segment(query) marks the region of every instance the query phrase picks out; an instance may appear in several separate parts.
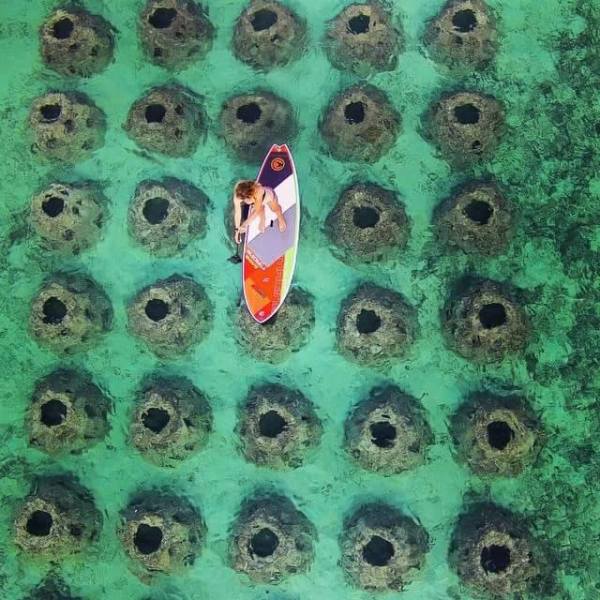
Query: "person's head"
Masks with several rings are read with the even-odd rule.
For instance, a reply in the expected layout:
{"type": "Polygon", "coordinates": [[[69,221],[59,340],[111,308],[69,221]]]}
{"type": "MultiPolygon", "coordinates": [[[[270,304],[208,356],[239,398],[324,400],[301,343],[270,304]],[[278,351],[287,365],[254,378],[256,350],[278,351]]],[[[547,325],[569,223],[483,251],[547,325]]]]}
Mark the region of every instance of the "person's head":
{"type": "Polygon", "coordinates": [[[245,180],[237,183],[235,190],[236,196],[248,204],[253,203],[254,199],[254,195],[257,188],[257,183],[252,180],[245,180]]]}

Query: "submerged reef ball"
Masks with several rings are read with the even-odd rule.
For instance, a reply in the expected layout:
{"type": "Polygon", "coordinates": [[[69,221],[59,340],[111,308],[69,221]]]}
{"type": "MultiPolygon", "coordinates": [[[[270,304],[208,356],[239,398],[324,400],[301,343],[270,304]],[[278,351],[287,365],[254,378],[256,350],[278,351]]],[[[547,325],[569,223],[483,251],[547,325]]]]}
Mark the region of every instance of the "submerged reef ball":
{"type": "Polygon", "coordinates": [[[428,136],[436,143],[445,159],[457,166],[461,166],[488,158],[498,145],[503,132],[505,120],[503,106],[493,97],[473,92],[460,92],[444,96],[432,106],[427,117],[428,136]]]}
{"type": "Polygon", "coordinates": [[[425,43],[428,47],[434,59],[444,63],[453,68],[481,69],[493,60],[497,47],[497,34],[495,20],[491,12],[483,0],[449,0],[437,17],[430,22],[425,35],[425,43]]]}
{"type": "Polygon", "coordinates": [[[364,283],[343,301],[337,324],[337,345],[340,352],[349,359],[367,365],[383,365],[391,359],[403,357],[416,338],[418,328],[416,310],[407,303],[402,295],[392,290],[380,287],[370,283],[364,283]]]}
{"type": "Polygon", "coordinates": [[[507,355],[519,353],[526,345],[531,332],[526,314],[515,298],[514,292],[507,286],[491,280],[471,280],[467,279],[459,282],[452,293],[443,313],[444,331],[450,347],[463,357],[479,362],[499,362],[507,355]]]}
{"type": "Polygon", "coordinates": [[[295,136],[297,129],[294,113],[290,104],[285,100],[269,92],[260,91],[232,97],[224,103],[221,114],[222,134],[227,145],[242,161],[255,162],[263,157],[270,148],[274,140],[290,140],[295,136]]]}
{"type": "Polygon", "coordinates": [[[174,157],[191,156],[197,147],[204,130],[204,119],[198,98],[191,91],[179,86],[163,86],[151,90],[143,97],[135,102],[131,108],[124,128],[130,137],[142,148],[174,157]]]}
{"type": "Polygon", "coordinates": [[[390,150],[400,132],[401,120],[385,93],[371,85],[355,85],[341,93],[333,99],[320,124],[321,132],[332,154],[337,160],[374,163],[390,150]]]}
{"type": "Polygon", "coordinates": [[[25,600],[84,600],[79,596],[74,596],[67,585],[60,579],[53,575],[50,575],[43,581],[25,597],[25,600]]]}
{"type": "Polygon", "coordinates": [[[29,115],[29,124],[32,130],[34,141],[32,148],[32,152],[52,161],[68,163],[73,163],[87,159],[103,144],[106,126],[104,113],[98,108],[83,94],[72,92],[64,93],[50,92],[34,100],[29,115]]]}
{"type": "Polygon", "coordinates": [[[142,579],[161,573],[177,573],[192,565],[199,554],[206,531],[201,515],[187,499],[155,491],[147,491],[136,496],[121,514],[121,525],[118,532],[122,544],[126,552],[133,562],[133,570],[142,579]]]}
{"type": "Polygon", "coordinates": [[[230,555],[231,565],[234,570],[244,573],[254,581],[260,583],[277,583],[291,575],[307,571],[312,562],[314,553],[313,544],[317,535],[316,530],[304,514],[298,510],[287,497],[270,493],[248,499],[243,502],[237,519],[233,527],[230,545],[230,555]]]}
{"type": "Polygon", "coordinates": [[[31,222],[38,235],[42,238],[45,247],[69,254],[75,255],[95,244],[100,238],[102,231],[102,227],[107,218],[108,202],[97,186],[90,183],[74,184],[57,183],[51,184],[33,197],[31,204],[31,222]]]}
{"type": "Polygon", "coordinates": [[[213,313],[212,306],[203,288],[191,279],[176,274],[164,280],[158,281],[139,292],[128,308],[129,327],[132,333],[143,340],[154,353],[161,358],[168,358],[185,353],[193,345],[204,339],[210,330],[213,313]]]}
{"type": "Polygon", "coordinates": [[[522,519],[502,508],[489,503],[483,503],[474,506],[466,513],[459,517],[452,536],[449,553],[449,563],[464,584],[477,592],[495,597],[507,598],[515,594],[525,592],[537,577],[540,571],[538,560],[527,526],[522,519]]]}
{"type": "Polygon", "coordinates": [[[305,43],[306,25],[299,17],[286,6],[274,0],[253,0],[240,16],[237,21],[233,38],[233,47],[236,57],[240,60],[259,70],[267,70],[285,65],[299,56],[304,48],[305,43]]]}
{"type": "Polygon", "coordinates": [[[277,384],[265,384],[252,389],[240,411],[240,419],[237,430],[242,446],[242,452],[248,461],[273,468],[298,467],[303,464],[306,453],[318,445],[322,432],[322,426],[311,402],[299,391],[277,384]]]}
{"type": "Polygon", "coordinates": [[[336,68],[351,71],[360,76],[366,76],[373,73],[383,71],[390,71],[396,68],[401,39],[400,33],[393,25],[391,15],[383,6],[376,2],[353,4],[347,7],[330,22],[325,43],[330,60],[336,68]]]}
{"type": "Polygon", "coordinates": [[[423,527],[394,507],[381,503],[370,503],[362,506],[346,520],[341,540],[341,565],[348,579],[354,586],[373,591],[401,590],[415,578],[424,564],[429,542],[428,535],[423,527]]]}
{"type": "Polygon", "coordinates": [[[345,447],[352,458],[364,469],[385,474],[396,474],[422,465],[426,460],[428,447],[433,443],[433,433],[425,417],[424,411],[418,400],[402,392],[398,387],[390,386],[373,389],[368,398],[357,405],[346,421],[345,430],[345,447]]]}
{"type": "Polygon", "coordinates": [[[97,443],[105,437],[109,428],[108,417],[111,407],[110,401],[92,381],[89,375],[71,370],[61,369],[51,373],[38,382],[33,395],[27,418],[30,444],[51,454],[66,452],[77,453],[97,443]]]}
{"type": "Polygon", "coordinates": [[[482,392],[473,395],[461,406],[452,418],[452,436],[457,449],[458,459],[469,466],[477,474],[486,475],[515,476],[522,472],[524,468],[533,462],[540,450],[541,440],[540,424],[534,412],[522,398],[496,396],[490,393],[482,392]]]}
{"type": "Polygon", "coordinates": [[[436,222],[438,237],[446,245],[459,248],[465,252],[486,255],[496,255],[501,253],[506,249],[512,233],[512,205],[502,195],[495,185],[483,183],[471,183],[454,195],[443,202],[436,210],[434,218],[436,222]]]}
{"type": "Polygon", "coordinates": [[[42,477],[36,481],[31,493],[25,500],[17,513],[14,523],[15,542],[23,552],[51,560],[82,551],[89,544],[97,539],[102,525],[101,513],[95,508],[91,495],[72,478],[66,476],[42,477]]]}
{"type": "Polygon", "coordinates": [[[110,24],[98,15],[93,15],[84,10],[73,7],[59,9],[52,13],[42,26],[41,31],[41,51],[43,60],[47,66],[65,76],[74,76],[88,77],[104,70],[112,59],[114,47],[114,40],[110,24]]]}
{"type": "Polygon", "coordinates": [[[273,363],[281,362],[288,358],[290,354],[296,352],[306,343],[315,323],[315,315],[312,295],[299,288],[292,288],[285,301],[277,313],[270,319],[263,324],[257,323],[248,311],[245,305],[237,309],[237,316],[236,331],[240,342],[248,352],[260,360],[273,363]]]}
{"type": "Polygon", "coordinates": [[[189,380],[179,377],[153,377],[146,381],[139,392],[130,431],[131,442],[142,454],[149,461],[160,466],[174,467],[206,445],[212,426],[212,413],[206,398],[189,380]]]}
{"type": "Polygon", "coordinates": [[[69,354],[88,349],[97,342],[99,337],[111,328],[113,311],[108,297],[95,281],[85,276],[74,274],[58,273],[45,282],[33,301],[29,322],[30,330],[34,338],[40,343],[59,353],[69,354]]]}
{"type": "Polygon", "coordinates": [[[139,31],[144,51],[151,62],[171,70],[179,70],[204,56],[211,48],[214,35],[214,29],[201,6],[190,0],[149,0],[141,13],[139,21],[139,31]]]}
{"type": "Polygon", "coordinates": [[[148,251],[158,256],[172,256],[183,250],[191,241],[206,235],[206,217],[209,201],[203,192],[187,182],[173,178],[166,178],[161,181],[143,181],[137,188],[128,215],[129,231],[133,238],[148,251]]]}
{"type": "Polygon", "coordinates": [[[410,224],[404,208],[395,193],[372,183],[357,183],[346,189],[341,195],[336,205],[326,219],[326,232],[341,258],[349,262],[355,260],[368,262],[384,259],[405,249],[410,235],[410,224]]]}

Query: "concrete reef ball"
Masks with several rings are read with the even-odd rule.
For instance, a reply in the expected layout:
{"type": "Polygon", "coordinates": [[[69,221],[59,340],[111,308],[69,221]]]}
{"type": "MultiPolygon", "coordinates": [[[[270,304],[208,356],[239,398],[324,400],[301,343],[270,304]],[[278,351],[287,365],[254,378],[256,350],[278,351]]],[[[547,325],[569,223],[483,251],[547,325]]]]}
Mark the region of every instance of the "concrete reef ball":
{"type": "Polygon", "coordinates": [[[497,34],[495,20],[486,3],[481,0],[449,0],[445,5],[439,15],[429,23],[425,35],[424,40],[433,58],[453,68],[466,69],[480,69],[488,65],[494,58],[497,48],[497,34]]]}
{"type": "Polygon", "coordinates": [[[228,148],[241,160],[248,162],[255,162],[263,157],[270,148],[274,140],[290,140],[296,135],[297,126],[293,110],[289,102],[267,91],[255,91],[250,93],[232,97],[223,104],[221,115],[221,122],[222,134],[228,148]]]}
{"type": "Polygon", "coordinates": [[[350,87],[336,96],[329,105],[320,123],[320,131],[328,146],[331,153],[336,160],[372,163],[377,161],[391,149],[401,129],[401,119],[384,92],[371,85],[361,84],[350,87]]]}
{"type": "Polygon", "coordinates": [[[177,573],[191,566],[200,552],[206,533],[204,522],[198,510],[186,499],[169,494],[155,491],[147,491],[137,495],[121,513],[121,523],[118,534],[126,553],[132,561],[132,571],[142,579],[147,579],[154,575],[162,573],[177,573]]]}
{"type": "Polygon", "coordinates": [[[179,275],[174,275],[166,279],[158,281],[140,291],[128,308],[129,327],[132,333],[143,340],[152,352],[161,358],[168,358],[185,353],[189,348],[203,340],[210,330],[213,313],[212,305],[203,288],[193,280],[179,275]]]}
{"type": "Polygon", "coordinates": [[[306,25],[293,11],[281,3],[274,0],[253,0],[238,18],[235,28],[233,39],[233,48],[235,56],[241,61],[258,70],[268,70],[285,65],[299,57],[305,45],[306,25]]]}
{"type": "Polygon", "coordinates": [[[206,224],[209,201],[205,194],[190,183],[173,178],[166,178],[160,181],[147,180],[140,183],[137,188],[128,212],[128,222],[130,234],[140,245],[153,254],[159,256],[172,256],[183,250],[191,241],[203,237],[206,232],[206,224]]]}
{"type": "Polygon", "coordinates": [[[452,569],[456,571],[463,584],[475,591],[496,598],[506,598],[526,591],[539,574],[540,568],[538,557],[526,524],[520,517],[500,507],[487,503],[482,503],[471,507],[469,511],[459,516],[451,540],[448,560],[452,569]]]}
{"type": "Polygon", "coordinates": [[[108,415],[111,409],[111,402],[93,382],[88,374],[66,369],[59,369],[49,374],[37,383],[27,417],[30,444],[50,454],[71,453],[78,453],[103,440],[109,430],[108,415]]]}
{"type": "Polygon", "coordinates": [[[73,596],[69,588],[64,582],[53,575],[49,575],[48,577],[32,590],[25,598],[25,600],[84,600],[79,596],[73,596]]]}
{"type": "Polygon", "coordinates": [[[250,354],[262,361],[273,363],[279,363],[288,358],[290,354],[296,352],[306,343],[315,323],[315,314],[312,296],[307,292],[299,288],[293,288],[289,293],[285,301],[277,313],[270,319],[262,325],[256,322],[244,305],[237,309],[237,317],[236,330],[239,342],[250,354]]]}
{"type": "Polygon", "coordinates": [[[114,40],[111,25],[100,16],[91,14],[84,10],[74,7],[59,9],[53,12],[43,24],[40,31],[41,41],[41,52],[44,63],[50,68],[65,76],[73,76],[88,77],[104,70],[113,58],[114,40]]]}
{"type": "Polygon", "coordinates": [[[503,105],[493,97],[473,92],[458,92],[444,96],[432,105],[428,113],[426,126],[427,134],[439,148],[444,158],[457,167],[468,165],[488,158],[496,148],[502,136],[505,122],[503,105]]]}
{"type": "Polygon", "coordinates": [[[24,553],[48,560],[52,560],[80,552],[97,539],[102,525],[102,516],[95,507],[90,493],[72,478],[65,476],[42,477],[35,482],[30,494],[19,509],[14,522],[14,542],[24,553]]]}
{"type": "Polygon", "coordinates": [[[145,381],[138,393],[130,431],[131,442],[146,459],[159,466],[174,467],[205,446],[212,428],[212,411],[205,396],[188,380],[182,377],[170,377],[152,376],[145,381]]]}
{"type": "Polygon", "coordinates": [[[205,10],[199,5],[189,0],[148,0],[140,15],[138,29],[143,49],[146,55],[152,63],[174,71],[181,70],[193,62],[205,56],[211,48],[214,35],[214,28],[208,19],[205,10]]]}
{"type": "Polygon", "coordinates": [[[539,420],[524,399],[517,397],[500,397],[487,392],[479,392],[471,396],[458,410],[452,418],[451,432],[457,451],[458,460],[466,464],[476,473],[482,475],[515,476],[521,473],[525,467],[531,464],[538,455],[541,444],[541,432],[539,420]]]}
{"type": "Polygon", "coordinates": [[[256,464],[273,468],[298,467],[302,465],[308,452],[318,445],[322,432],[322,426],[311,402],[299,391],[277,384],[266,384],[252,388],[240,411],[240,418],[237,429],[243,453],[247,460],[256,464]]]}
{"type": "Polygon", "coordinates": [[[445,201],[436,209],[434,217],[438,236],[441,242],[448,246],[458,248],[469,254],[498,255],[505,250],[512,235],[513,215],[512,205],[500,192],[496,186],[492,184],[475,182],[467,185],[445,201]]]}
{"type": "Polygon", "coordinates": [[[363,283],[343,301],[337,322],[337,348],[344,356],[358,363],[375,366],[384,365],[392,359],[403,357],[416,338],[418,328],[416,311],[406,301],[402,295],[397,292],[368,283],[363,283]]]}
{"type": "Polygon", "coordinates": [[[173,85],[154,88],[134,103],[129,112],[124,128],[128,135],[141,147],[147,150],[175,157],[186,157],[192,155],[197,147],[204,130],[204,118],[198,97],[191,91],[180,86],[173,85]]]}
{"type": "Polygon", "coordinates": [[[340,541],[342,557],[341,566],[350,582],[357,587],[372,591],[401,590],[415,578],[424,564],[429,542],[428,534],[422,526],[394,507],[383,503],[371,503],[362,506],[351,515],[344,524],[344,530],[340,541]]]}
{"type": "Polygon", "coordinates": [[[453,350],[465,358],[484,363],[499,362],[507,355],[516,354],[523,350],[527,343],[530,333],[529,323],[525,312],[516,299],[514,291],[506,285],[490,280],[481,280],[465,278],[457,283],[445,307],[442,316],[444,332],[449,345],[453,350]]]}
{"type": "Polygon", "coordinates": [[[354,260],[367,262],[383,260],[405,249],[410,235],[410,223],[403,205],[394,192],[372,183],[356,183],[343,191],[336,205],[325,220],[326,232],[337,253],[344,260],[350,262],[354,260]]]}
{"type": "Polygon", "coordinates": [[[399,31],[392,22],[392,16],[384,7],[377,2],[351,4],[342,11],[329,23],[325,43],[329,59],[336,68],[350,71],[360,76],[365,76],[382,71],[390,71],[396,69],[398,56],[402,39],[399,31]]]}
{"type": "Polygon", "coordinates": [[[45,247],[68,254],[76,255],[95,244],[100,238],[103,226],[108,216],[108,201],[96,185],[91,183],[71,184],[55,182],[46,187],[32,198],[30,209],[30,220],[35,230],[42,240],[45,247]]]}
{"type": "Polygon", "coordinates": [[[237,519],[233,526],[230,544],[230,561],[233,569],[246,575],[256,583],[278,583],[290,575],[307,571],[313,560],[314,552],[313,543],[317,536],[316,530],[304,514],[298,510],[290,500],[282,495],[272,494],[260,495],[247,499],[243,502],[237,519]]]}
{"type": "Polygon", "coordinates": [[[34,140],[31,148],[32,152],[50,161],[73,163],[87,159],[104,143],[106,125],[104,113],[93,104],[91,100],[82,94],[74,92],[49,92],[34,100],[29,115],[29,124],[34,140]]]}
{"type": "Polygon", "coordinates": [[[112,324],[113,312],[110,300],[94,280],[84,275],[65,273],[58,273],[46,280],[32,302],[29,325],[32,336],[41,344],[58,353],[69,354],[89,349],[97,342],[100,336],[108,331],[112,324]]]}
{"type": "Polygon", "coordinates": [[[389,385],[385,387],[373,389],[368,397],[357,405],[348,417],[345,426],[345,448],[349,454],[362,468],[388,475],[400,473],[425,464],[428,448],[434,441],[433,433],[425,417],[424,411],[418,400],[404,393],[397,387],[389,385]]]}

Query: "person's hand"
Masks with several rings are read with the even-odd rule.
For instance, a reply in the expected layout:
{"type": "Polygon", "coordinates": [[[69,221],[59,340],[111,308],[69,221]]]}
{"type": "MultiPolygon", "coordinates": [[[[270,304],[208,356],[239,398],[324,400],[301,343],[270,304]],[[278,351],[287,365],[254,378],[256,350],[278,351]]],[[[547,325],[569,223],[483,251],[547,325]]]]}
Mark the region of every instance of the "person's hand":
{"type": "Polygon", "coordinates": [[[286,225],[285,221],[279,220],[279,230],[280,232],[284,232],[287,228],[287,223],[286,225]]]}
{"type": "Polygon", "coordinates": [[[236,244],[240,244],[241,242],[241,233],[240,228],[236,228],[235,233],[234,239],[236,244]]]}

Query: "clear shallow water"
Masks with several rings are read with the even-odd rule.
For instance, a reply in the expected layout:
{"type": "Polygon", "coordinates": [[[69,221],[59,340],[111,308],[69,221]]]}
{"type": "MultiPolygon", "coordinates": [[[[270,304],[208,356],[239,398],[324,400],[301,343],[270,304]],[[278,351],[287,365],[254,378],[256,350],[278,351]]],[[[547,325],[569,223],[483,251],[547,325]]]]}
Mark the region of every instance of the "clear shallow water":
{"type": "Polygon", "coordinates": [[[18,598],[41,578],[48,567],[19,558],[10,538],[13,509],[26,494],[33,474],[66,470],[76,474],[92,492],[105,520],[100,541],[82,560],[68,561],[55,569],[81,596],[102,599],[143,597],[149,591],[128,571],[115,532],[119,512],[134,491],[148,485],[163,486],[192,500],[201,509],[209,531],[202,555],[185,576],[157,579],[156,588],[177,598],[367,600],[371,595],[348,587],[338,566],[342,516],[366,499],[384,499],[420,519],[433,541],[422,576],[402,594],[403,599],[468,598],[446,563],[448,540],[465,495],[477,494],[534,517],[537,531],[557,551],[558,598],[596,598],[600,567],[596,554],[598,534],[596,414],[597,382],[591,369],[586,375],[563,368],[578,349],[591,361],[597,348],[586,338],[574,338],[569,332],[593,309],[598,280],[591,256],[579,271],[566,272],[558,249],[568,225],[578,220],[598,223],[598,144],[592,136],[600,107],[583,88],[598,72],[598,57],[576,38],[587,26],[598,28],[600,3],[547,0],[543,6],[530,0],[490,0],[498,14],[501,45],[495,68],[460,83],[430,61],[420,42],[426,20],[439,11],[441,0],[395,1],[393,11],[405,30],[406,44],[396,71],[373,76],[372,83],[384,89],[403,116],[403,132],[393,149],[374,166],[338,163],[328,156],[316,126],[321,113],[335,93],[355,79],[331,68],[320,45],[326,23],[345,3],[334,0],[288,2],[309,21],[309,50],[300,61],[263,76],[235,60],[229,48],[233,24],[245,3],[238,0],[207,0],[209,15],[218,33],[210,55],[175,78],[203,96],[210,123],[207,138],[190,159],[143,158],[121,128],[131,104],[149,87],[174,80],[166,71],[145,62],[135,34],[139,0],[86,0],[85,7],[109,20],[118,31],[114,64],[92,79],[69,82],[43,68],[38,55],[37,28],[57,2],[38,0],[0,5],[0,49],[4,59],[0,111],[4,152],[1,166],[0,237],[1,245],[0,331],[4,368],[0,378],[0,586],[3,598],[18,598]],[[231,313],[239,297],[239,267],[230,263],[223,215],[234,179],[254,176],[256,169],[230,160],[218,135],[218,111],[224,98],[257,87],[270,88],[294,104],[301,130],[293,146],[303,194],[302,238],[295,282],[315,295],[316,325],[308,344],[279,367],[257,362],[236,347],[231,313]],[[214,325],[208,339],[183,358],[169,363],[170,371],[187,376],[211,398],[216,427],[206,449],[176,470],[163,470],[145,463],[125,442],[133,396],[142,377],[161,363],[126,331],[126,304],[139,288],[173,273],[187,273],[203,285],[215,306],[214,325]],[[66,362],[87,369],[115,401],[108,439],[82,455],[54,461],[28,446],[23,419],[35,381],[63,362],[40,347],[26,333],[29,304],[45,275],[69,266],[91,274],[108,293],[115,309],[114,329],[93,349],[66,362]],[[506,104],[510,131],[492,161],[483,170],[504,185],[520,216],[516,238],[504,256],[483,261],[444,253],[435,245],[430,228],[431,210],[466,174],[453,171],[421,136],[421,116],[441,91],[464,86],[492,93],[506,104]],[[465,394],[487,383],[522,390],[542,415],[548,442],[536,465],[518,478],[485,483],[454,462],[446,422],[465,394]],[[475,367],[445,348],[438,316],[453,278],[470,271],[524,287],[535,334],[526,356],[492,367],[475,367]],[[291,497],[319,531],[314,564],[308,575],[294,577],[278,587],[253,586],[226,566],[228,530],[241,501],[259,485],[271,485],[291,497]],[[385,478],[356,469],[342,451],[343,423],[350,408],[375,384],[389,379],[422,400],[437,438],[428,465],[403,475],[385,478]],[[234,433],[237,406],[252,384],[271,378],[301,389],[315,403],[325,426],[322,442],[311,462],[293,472],[278,473],[248,465],[238,453],[234,433]],[[352,269],[334,258],[321,228],[340,191],[360,177],[399,191],[413,224],[409,250],[394,262],[352,269]],[[409,358],[385,373],[348,364],[334,349],[336,319],[341,300],[363,279],[399,290],[418,308],[421,334],[409,358]],[[31,195],[52,178],[101,180],[111,204],[109,221],[99,245],[76,260],[62,260],[43,250],[20,224],[31,195]],[[211,198],[207,235],[173,259],[153,259],[128,238],[126,214],[134,189],[140,180],[168,175],[189,179],[211,198]],[[91,159],[68,169],[44,167],[31,156],[25,123],[31,100],[49,89],[80,89],[107,113],[107,142],[91,159]]]}

